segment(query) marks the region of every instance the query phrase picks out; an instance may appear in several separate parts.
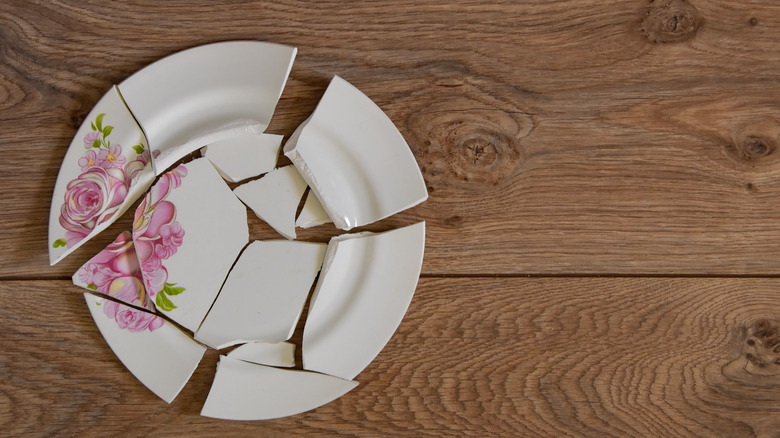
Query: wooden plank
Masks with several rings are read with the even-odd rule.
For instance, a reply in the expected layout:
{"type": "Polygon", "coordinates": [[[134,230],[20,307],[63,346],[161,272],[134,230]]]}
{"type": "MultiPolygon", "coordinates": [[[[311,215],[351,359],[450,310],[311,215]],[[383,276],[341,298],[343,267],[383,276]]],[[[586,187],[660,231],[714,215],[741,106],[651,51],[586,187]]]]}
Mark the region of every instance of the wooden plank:
{"type": "Polygon", "coordinates": [[[335,402],[308,413],[281,420],[261,422],[224,422],[198,416],[213,377],[217,355],[212,349],[180,396],[169,407],[144,388],[115,358],[96,329],[77,289],[63,281],[0,281],[0,333],[0,425],[6,435],[108,436],[113,434],[199,436],[245,434],[383,436],[773,436],[780,426],[780,353],[776,353],[780,326],[780,283],[766,279],[573,278],[521,279],[435,279],[422,280],[405,320],[380,356],[357,379],[362,385],[335,402]]]}
{"type": "MultiPolygon", "coordinates": [[[[339,73],[375,99],[405,135],[422,167],[432,196],[426,204],[367,229],[381,230],[423,219],[428,221],[428,249],[423,270],[428,274],[780,274],[780,205],[775,201],[780,193],[780,3],[769,1],[664,1],[454,2],[322,2],[308,6],[289,1],[222,6],[169,1],[149,15],[138,3],[108,4],[4,2],[0,7],[0,185],[4,194],[0,210],[0,278],[66,277],[130,223],[128,218],[58,266],[49,268],[45,251],[49,201],[59,165],[75,129],[104,91],[151,61],[182,49],[222,39],[257,39],[297,45],[300,52],[270,131],[288,135],[312,111],[332,74],[339,73]]],[[[323,240],[337,231],[327,228],[302,234],[303,238],[323,240]]],[[[268,227],[253,221],[253,237],[273,237],[268,227]]]]}

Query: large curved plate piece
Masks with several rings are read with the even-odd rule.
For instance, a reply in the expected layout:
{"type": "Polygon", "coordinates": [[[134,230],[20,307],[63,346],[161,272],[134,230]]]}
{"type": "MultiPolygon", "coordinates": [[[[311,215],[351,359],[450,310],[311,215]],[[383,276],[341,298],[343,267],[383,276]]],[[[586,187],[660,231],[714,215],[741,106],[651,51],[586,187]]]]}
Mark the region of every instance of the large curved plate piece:
{"type": "Polygon", "coordinates": [[[323,373],[350,380],[356,376],[375,358],[392,336],[403,318],[414,294],[420,273],[425,243],[425,223],[421,222],[410,226],[378,234],[364,233],[334,237],[329,244],[319,279],[314,291],[303,335],[302,352],[304,369],[323,373]]]}
{"type": "Polygon", "coordinates": [[[199,363],[206,349],[172,324],[155,315],[87,293],[84,293],[86,302],[94,320],[103,337],[118,358],[132,374],[148,388],[169,404],[178,394],[189,379],[199,363]]]}
{"type": "Polygon", "coordinates": [[[427,199],[427,191],[422,175],[414,157],[406,142],[394,124],[372,100],[342,78],[335,76],[312,115],[298,128],[285,145],[284,152],[297,168],[338,228],[347,230],[374,222],[416,205],[427,199]]]}
{"type": "Polygon", "coordinates": [[[357,386],[357,382],[305,371],[279,369],[246,362],[228,357],[221,356],[216,375],[201,415],[213,418],[233,420],[264,420],[284,417],[308,411],[328,403],[342,396],[357,386]]]}
{"type": "Polygon", "coordinates": [[[236,135],[248,133],[260,134],[267,128],[290,71],[297,49],[289,46],[255,41],[232,41],[205,45],[175,53],[144,68],[123,81],[118,87],[128,107],[143,129],[153,153],[155,173],[159,175],[181,158],[201,147],[236,135]]]}
{"type": "Polygon", "coordinates": [[[50,264],[55,264],[110,225],[127,210],[130,205],[148,189],[154,178],[146,140],[142,131],[124,104],[114,86],[100,100],[91,111],[76,133],[63,160],[52,197],[49,222],[49,237],[48,241],[50,264]]]}

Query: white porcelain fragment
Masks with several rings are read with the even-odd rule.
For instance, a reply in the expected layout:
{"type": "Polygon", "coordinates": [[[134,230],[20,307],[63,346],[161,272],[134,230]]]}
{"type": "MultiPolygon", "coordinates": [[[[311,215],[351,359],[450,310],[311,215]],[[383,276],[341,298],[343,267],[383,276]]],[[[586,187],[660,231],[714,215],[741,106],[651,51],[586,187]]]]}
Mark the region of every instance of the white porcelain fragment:
{"type": "Polygon", "coordinates": [[[296,221],[296,226],[306,229],[332,222],[331,219],[314,193],[310,190],[308,194],[302,210],[296,221]]]}
{"type": "Polygon", "coordinates": [[[113,242],[83,265],[72,277],[73,283],[80,287],[107,295],[124,302],[153,311],[154,307],[144,287],[142,274],[130,232],[124,231],[113,242]]]}
{"type": "Polygon", "coordinates": [[[356,88],[341,78],[335,75],[314,112],[294,133],[284,147],[284,154],[290,158],[338,228],[346,230],[374,222],[423,202],[427,197],[427,190],[419,168],[412,153],[403,137],[391,121],[376,104],[356,88]]]}
{"type": "Polygon", "coordinates": [[[209,159],[223,178],[230,182],[237,182],[269,172],[275,168],[283,136],[270,134],[256,134],[250,133],[232,137],[212,143],[201,149],[202,155],[209,159]]]}
{"type": "Polygon", "coordinates": [[[249,207],[258,217],[266,222],[287,239],[292,239],[296,238],[295,227],[295,213],[306,188],[306,183],[296,169],[292,166],[286,166],[274,170],[257,180],[241,185],[234,190],[235,195],[249,207]]]}
{"type": "Polygon", "coordinates": [[[291,337],[316,276],[320,269],[327,245],[323,244],[282,240],[278,241],[255,241],[246,248],[230,273],[217,299],[195,335],[197,340],[217,349],[243,342],[256,341],[272,343],[283,342],[291,337]]]}
{"type": "Polygon", "coordinates": [[[155,62],[132,75],[118,86],[127,105],[145,132],[151,149],[160,153],[154,159],[155,172],[159,175],[181,158],[201,147],[229,137],[246,133],[262,133],[268,125],[285,84],[296,53],[296,48],[277,44],[253,41],[231,41],[205,45],[182,51],[155,62]]]}
{"type": "Polygon", "coordinates": [[[48,241],[50,264],[55,264],[110,225],[128,209],[136,199],[148,189],[154,178],[146,138],[113,86],[95,105],[76,133],[62,162],[52,197],[49,221],[49,236],[48,241]]]}
{"type": "Polygon", "coordinates": [[[201,416],[230,420],[266,420],[294,415],[311,410],[326,404],[342,396],[357,386],[357,382],[305,371],[285,370],[250,363],[222,356],[218,365],[217,372],[206,402],[201,412],[201,416]]]}
{"type": "Polygon", "coordinates": [[[295,345],[289,342],[271,343],[251,342],[240,346],[229,353],[227,357],[257,364],[264,365],[282,367],[295,367],[295,362],[294,353],[295,349],[295,345]]]}
{"type": "Polygon", "coordinates": [[[190,337],[170,323],[155,315],[87,293],[84,293],[85,300],[95,322],[102,335],[114,353],[130,372],[149,389],[169,404],[178,394],[194,372],[205,351],[205,347],[193,341],[190,337]]]}
{"type": "Polygon", "coordinates": [[[302,350],[303,368],[350,380],[362,371],[377,355],[389,340],[399,325],[411,301],[420,274],[425,242],[425,223],[421,222],[410,226],[378,234],[365,233],[335,237],[330,241],[318,282],[314,292],[304,331],[302,350]]]}
{"type": "Polygon", "coordinates": [[[146,288],[157,309],[189,330],[196,331],[214,301],[227,274],[242,248],[248,243],[247,209],[233,195],[230,189],[206,158],[201,158],[179,166],[161,176],[136,209],[133,226],[133,238],[146,288]]]}

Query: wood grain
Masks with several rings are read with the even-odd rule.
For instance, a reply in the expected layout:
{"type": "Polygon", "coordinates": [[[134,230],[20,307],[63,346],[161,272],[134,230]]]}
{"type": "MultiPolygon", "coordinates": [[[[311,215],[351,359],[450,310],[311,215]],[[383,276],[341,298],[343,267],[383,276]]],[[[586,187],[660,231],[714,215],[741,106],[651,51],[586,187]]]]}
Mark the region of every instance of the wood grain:
{"type": "MultiPolygon", "coordinates": [[[[0,3],[0,285],[0,430],[8,436],[301,436],[780,436],[780,283],[780,157],[780,3],[770,0],[673,0],[449,1],[140,1],[7,0],[0,3]],[[339,74],[373,98],[403,133],[420,164],[430,193],[429,202],[364,229],[379,231],[427,220],[427,244],[422,281],[403,324],[381,355],[359,377],[360,387],[331,404],[300,416],[269,422],[218,422],[198,416],[213,377],[218,352],[210,351],[186,388],[169,407],[144,388],[116,359],[97,331],[78,291],[66,278],[131,224],[128,215],[55,267],[48,267],[46,231],[50,199],[59,166],[74,133],[103,92],[142,67],[172,53],[202,44],[235,39],[262,40],[297,46],[300,51],[268,132],[289,135],[313,110],[333,74],[339,74]]],[[[303,240],[324,241],[340,232],[327,225],[299,233],[303,240]]],[[[253,239],[279,237],[259,219],[249,218],[253,239]]]]}
{"type": "Polygon", "coordinates": [[[0,297],[5,304],[0,314],[0,401],[0,426],[7,435],[106,436],[110,434],[200,436],[228,434],[387,436],[776,436],[780,423],[780,353],[773,352],[779,343],[780,284],[770,279],[439,279],[423,279],[404,322],[378,358],[357,379],[362,385],[331,404],[292,418],[262,422],[223,422],[198,416],[213,377],[217,354],[211,349],[180,396],[168,407],[138,382],[113,355],[94,325],[78,289],[65,281],[8,281],[0,283],[0,297]]]}
{"type": "MultiPolygon", "coordinates": [[[[0,147],[4,152],[0,173],[5,189],[0,250],[16,255],[0,261],[2,278],[64,278],[123,229],[119,225],[93,244],[54,268],[46,267],[46,213],[57,170],[74,131],[103,92],[146,64],[179,50],[207,42],[245,38],[298,45],[299,54],[270,130],[287,136],[312,111],[332,74],[339,73],[373,98],[399,127],[417,156],[431,193],[430,202],[369,229],[387,229],[421,219],[428,220],[428,251],[423,272],[430,274],[780,274],[780,226],[777,222],[780,188],[780,50],[780,3],[769,1],[602,1],[413,3],[233,2],[219,6],[207,1],[183,8],[180,3],[7,2],[0,6],[0,147]]],[[[272,237],[270,229],[256,226],[258,237],[272,237]]]]}

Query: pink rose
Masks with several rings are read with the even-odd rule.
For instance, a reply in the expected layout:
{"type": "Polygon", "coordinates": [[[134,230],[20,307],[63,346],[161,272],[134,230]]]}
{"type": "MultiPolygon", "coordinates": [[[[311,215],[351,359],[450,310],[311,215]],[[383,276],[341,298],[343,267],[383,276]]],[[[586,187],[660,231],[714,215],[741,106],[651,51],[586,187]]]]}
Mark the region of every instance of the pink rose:
{"type": "Polygon", "coordinates": [[[101,166],[102,162],[99,158],[97,153],[92,150],[88,150],[85,155],[85,156],[79,159],[78,163],[81,168],[82,172],[86,171],[89,168],[95,166],[101,166]]]}
{"type": "Polygon", "coordinates": [[[126,161],[126,157],[122,156],[122,149],[120,145],[115,144],[106,149],[100,150],[98,157],[102,162],[101,166],[105,168],[109,168],[120,167],[124,165],[126,161]]]}
{"type": "MultiPolygon", "coordinates": [[[[153,314],[135,309],[115,302],[107,300],[103,304],[103,309],[105,314],[116,321],[119,328],[128,330],[134,332],[139,332],[148,329],[152,332],[164,324],[164,320],[153,314]]],[[[143,286],[139,280],[135,277],[120,277],[113,281],[109,289],[109,294],[130,303],[141,306],[140,297],[143,293],[143,286]]]]}
{"type": "Polygon", "coordinates": [[[84,238],[100,223],[111,218],[127,195],[127,187],[124,182],[124,175],[121,169],[111,169],[107,170],[99,167],[90,167],[89,169],[70,182],[67,187],[59,220],[62,227],[67,230],[66,234],[67,246],[69,248],[84,238]]]}
{"type": "Polygon", "coordinates": [[[94,142],[100,139],[102,135],[102,133],[97,131],[93,131],[89,133],[84,137],[84,144],[86,148],[90,148],[93,146],[94,142]]]}
{"type": "Polygon", "coordinates": [[[155,254],[162,259],[167,259],[176,253],[178,247],[183,243],[184,231],[178,222],[174,221],[161,227],[159,233],[161,238],[155,247],[155,254]]]}

